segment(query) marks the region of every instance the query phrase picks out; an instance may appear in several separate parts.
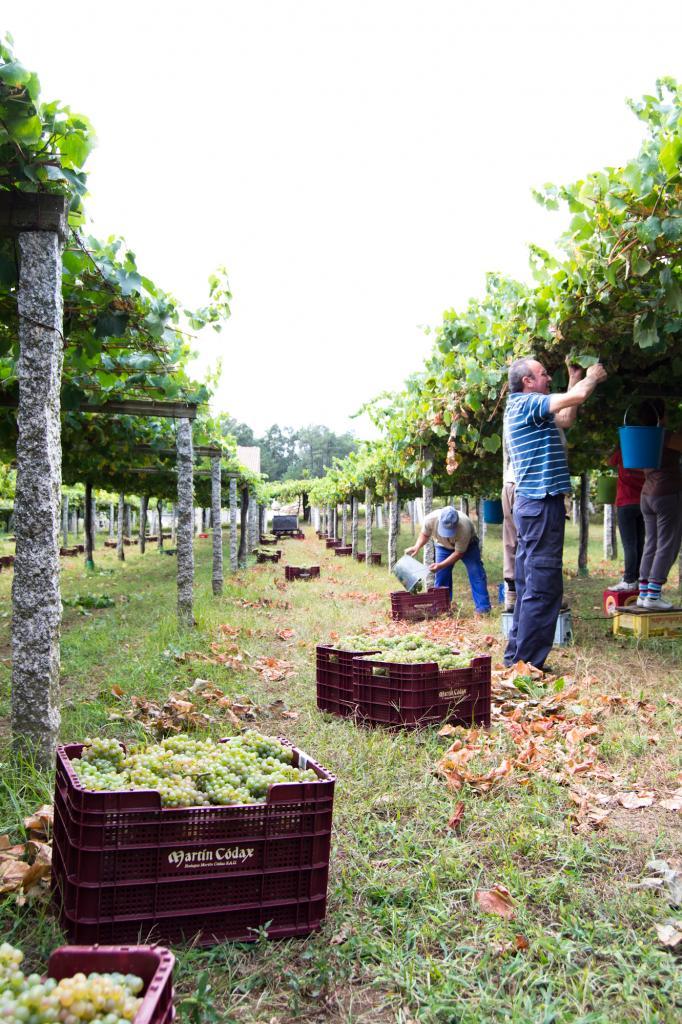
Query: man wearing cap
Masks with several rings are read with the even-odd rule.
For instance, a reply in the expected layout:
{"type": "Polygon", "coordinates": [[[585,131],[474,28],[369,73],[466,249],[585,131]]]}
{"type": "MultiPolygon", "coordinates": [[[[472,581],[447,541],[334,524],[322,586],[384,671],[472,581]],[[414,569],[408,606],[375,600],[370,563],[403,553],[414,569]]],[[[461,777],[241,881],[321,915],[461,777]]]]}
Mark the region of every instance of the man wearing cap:
{"type": "Polygon", "coordinates": [[[509,395],[504,416],[504,433],[516,481],[513,517],[518,536],[515,565],[516,605],[503,662],[508,666],[522,660],[542,669],[552,645],[563,594],[562,560],[565,525],[564,495],[571,490],[567,459],[559,428],[569,427],[575,418],[575,410],[589,397],[600,382],[606,379],[606,372],[600,364],[590,366],[584,379],[573,382],[566,393],[549,394],[550,375],[539,361],[529,357],[516,360],[509,368],[509,395]]]}
{"type": "Polygon", "coordinates": [[[491,608],[487,585],[487,577],[482,561],[478,539],[472,522],[464,513],[460,513],[451,506],[446,506],[427,515],[422,525],[420,534],[415,545],[406,549],[406,554],[414,555],[432,539],[436,545],[436,561],[428,567],[435,575],[435,587],[447,587],[452,599],[452,568],[460,559],[466,565],[476,612],[481,615],[490,612],[491,608]]]}

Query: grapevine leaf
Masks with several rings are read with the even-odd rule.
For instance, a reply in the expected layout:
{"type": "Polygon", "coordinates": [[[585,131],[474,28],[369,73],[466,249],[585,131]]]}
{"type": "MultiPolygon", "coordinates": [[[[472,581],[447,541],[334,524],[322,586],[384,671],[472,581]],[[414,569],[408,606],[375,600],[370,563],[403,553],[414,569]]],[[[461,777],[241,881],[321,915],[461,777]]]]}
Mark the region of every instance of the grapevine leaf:
{"type": "Polygon", "coordinates": [[[99,339],[110,337],[121,337],[124,335],[128,321],[128,317],[126,313],[114,310],[110,310],[100,313],[96,320],[95,329],[95,337],[99,339]]]}
{"type": "Polygon", "coordinates": [[[655,347],[659,341],[659,337],[654,316],[649,312],[643,316],[635,318],[633,336],[635,344],[644,349],[655,347]]]}
{"type": "Polygon", "coordinates": [[[496,433],[484,438],[481,443],[484,449],[492,454],[494,454],[500,450],[501,444],[501,439],[499,434],[496,433]]]}

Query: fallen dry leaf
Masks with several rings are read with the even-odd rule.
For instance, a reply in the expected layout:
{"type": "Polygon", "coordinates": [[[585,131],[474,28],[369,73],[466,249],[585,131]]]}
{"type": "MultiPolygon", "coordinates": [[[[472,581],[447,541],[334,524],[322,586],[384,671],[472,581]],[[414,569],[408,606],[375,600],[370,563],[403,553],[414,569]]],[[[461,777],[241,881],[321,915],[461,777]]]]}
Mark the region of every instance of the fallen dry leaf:
{"type": "Polygon", "coordinates": [[[512,919],[515,915],[514,904],[510,892],[505,886],[499,884],[494,886],[489,890],[478,890],[474,896],[478,904],[484,912],[494,914],[507,919],[512,919]]]}
{"type": "Polygon", "coordinates": [[[48,839],[51,837],[54,818],[54,811],[52,805],[45,804],[40,806],[32,815],[24,819],[24,827],[29,834],[29,838],[42,839],[48,839]]]}
{"type": "Polygon", "coordinates": [[[21,886],[25,877],[30,869],[30,865],[26,862],[0,856],[0,893],[5,893],[18,890],[21,886]]]}
{"type": "Polygon", "coordinates": [[[682,810],[682,788],[678,788],[671,796],[660,801],[660,806],[667,810],[674,811],[678,811],[682,810]]]}
{"type": "Polygon", "coordinates": [[[49,877],[52,866],[48,863],[42,863],[36,862],[29,866],[22,880],[22,888],[26,893],[37,884],[41,879],[49,877]]]}
{"type": "Polygon", "coordinates": [[[493,947],[493,951],[496,956],[504,956],[510,953],[525,950],[529,948],[529,943],[526,937],[521,934],[517,934],[514,938],[513,942],[510,942],[499,944],[493,947]]]}
{"type": "Polygon", "coordinates": [[[278,630],[276,634],[279,639],[286,641],[293,638],[296,634],[294,629],[288,628],[284,628],[279,630],[278,630]]]}
{"type": "Polygon", "coordinates": [[[465,805],[463,801],[458,801],[450,818],[447,823],[448,827],[456,831],[461,825],[464,815],[464,811],[465,805]]]}
{"type": "Polygon", "coordinates": [[[655,795],[654,791],[646,791],[636,792],[620,792],[616,794],[616,800],[625,808],[630,810],[650,806],[654,803],[655,795]]]}
{"type": "Polygon", "coordinates": [[[345,942],[353,933],[353,929],[347,925],[343,927],[329,939],[330,945],[339,945],[345,942]]]}
{"type": "Polygon", "coordinates": [[[26,845],[26,851],[31,863],[36,863],[50,866],[52,858],[52,850],[51,845],[35,840],[29,840],[26,845]]]}
{"type": "Polygon", "coordinates": [[[117,697],[121,697],[124,695],[124,691],[120,686],[116,684],[116,685],[112,686],[110,691],[113,696],[117,697]]]}
{"type": "Polygon", "coordinates": [[[669,923],[663,924],[656,924],[655,927],[659,941],[665,946],[671,948],[677,947],[682,941],[682,921],[677,921],[673,924],[669,923]]]}

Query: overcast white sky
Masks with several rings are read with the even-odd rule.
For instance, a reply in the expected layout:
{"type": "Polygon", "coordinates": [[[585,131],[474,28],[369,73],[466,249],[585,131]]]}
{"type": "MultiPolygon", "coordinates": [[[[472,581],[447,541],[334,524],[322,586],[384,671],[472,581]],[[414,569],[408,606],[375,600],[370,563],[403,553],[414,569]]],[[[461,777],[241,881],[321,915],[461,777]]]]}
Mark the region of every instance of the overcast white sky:
{"type": "Polygon", "coordinates": [[[653,90],[657,76],[682,76],[682,4],[677,0],[595,0],[464,3],[453,0],[183,0],[58,4],[44,0],[12,6],[4,0],[2,24],[14,35],[17,57],[40,75],[44,98],[59,98],[92,118],[99,145],[89,164],[89,209],[97,235],[124,234],[143,271],[190,304],[204,301],[206,276],[219,264],[227,265],[234,294],[233,315],[222,334],[201,338],[200,367],[223,357],[224,370],[215,405],[262,431],[272,423],[295,426],[316,422],[364,433],[365,426],[348,418],[363,402],[384,389],[398,389],[431,348],[419,325],[438,323],[443,311],[481,293],[487,269],[527,278],[527,242],[550,244],[562,222],[533,203],[530,190],[548,181],[567,182],[607,164],[622,163],[637,151],[643,132],[624,100],[653,90]]]}

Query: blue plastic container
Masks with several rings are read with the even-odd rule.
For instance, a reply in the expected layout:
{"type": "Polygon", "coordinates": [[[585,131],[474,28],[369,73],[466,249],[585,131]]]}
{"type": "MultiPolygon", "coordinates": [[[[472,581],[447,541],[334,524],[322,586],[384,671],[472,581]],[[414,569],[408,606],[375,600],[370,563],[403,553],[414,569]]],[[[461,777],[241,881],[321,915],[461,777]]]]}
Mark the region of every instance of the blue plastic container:
{"type": "Polygon", "coordinates": [[[500,499],[490,499],[483,502],[483,518],[485,523],[491,525],[498,525],[503,523],[503,516],[502,503],[500,499]]]}
{"type": "Polygon", "coordinates": [[[619,426],[620,446],[622,455],[623,467],[629,469],[656,469],[660,467],[664,443],[665,428],[661,426],[619,426]]]}

